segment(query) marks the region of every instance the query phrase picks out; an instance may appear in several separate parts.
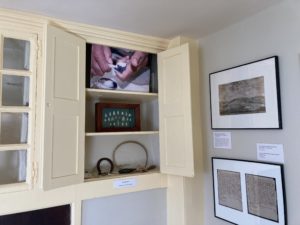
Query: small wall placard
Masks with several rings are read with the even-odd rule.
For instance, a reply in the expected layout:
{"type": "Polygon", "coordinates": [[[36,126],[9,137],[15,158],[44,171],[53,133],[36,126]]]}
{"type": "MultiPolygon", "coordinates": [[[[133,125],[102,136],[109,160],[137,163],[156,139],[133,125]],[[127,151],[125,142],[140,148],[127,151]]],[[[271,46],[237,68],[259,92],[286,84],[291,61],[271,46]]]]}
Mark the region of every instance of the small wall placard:
{"type": "Polygon", "coordinates": [[[119,179],[114,181],[113,184],[114,188],[120,189],[122,188],[135,187],[137,182],[136,179],[132,178],[128,178],[130,179],[119,179]]]}

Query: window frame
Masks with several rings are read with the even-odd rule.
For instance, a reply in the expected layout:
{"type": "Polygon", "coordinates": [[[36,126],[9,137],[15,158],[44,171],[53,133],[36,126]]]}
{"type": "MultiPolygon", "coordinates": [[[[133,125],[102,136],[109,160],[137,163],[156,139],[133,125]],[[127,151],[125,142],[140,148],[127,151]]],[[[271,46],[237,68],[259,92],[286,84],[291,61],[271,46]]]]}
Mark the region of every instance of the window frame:
{"type": "Polygon", "coordinates": [[[28,120],[27,143],[21,144],[0,144],[0,151],[21,150],[26,150],[27,155],[26,174],[26,181],[18,183],[4,184],[0,185],[0,193],[12,192],[32,189],[33,187],[36,174],[36,170],[34,161],[35,137],[36,103],[36,85],[37,69],[38,35],[33,33],[22,32],[18,32],[6,30],[1,29],[0,34],[0,120],[1,118],[1,113],[5,112],[12,113],[28,113],[28,120]],[[23,76],[29,78],[29,106],[2,106],[2,83],[3,75],[12,76],[23,76]],[[29,50],[29,70],[7,69],[3,68],[4,56],[4,38],[10,38],[22,40],[29,41],[30,45],[29,50]]]}

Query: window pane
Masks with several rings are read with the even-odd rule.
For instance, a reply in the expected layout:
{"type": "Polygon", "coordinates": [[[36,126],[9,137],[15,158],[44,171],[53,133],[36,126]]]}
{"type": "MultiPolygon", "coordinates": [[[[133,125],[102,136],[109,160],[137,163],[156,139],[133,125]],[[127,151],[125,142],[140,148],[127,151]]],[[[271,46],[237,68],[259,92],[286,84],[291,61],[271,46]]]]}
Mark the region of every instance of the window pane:
{"type": "Polygon", "coordinates": [[[5,106],[28,106],[29,104],[29,77],[19,76],[13,76],[3,75],[3,79],[2,86],[3,84],[2,91],[2,105],[5,106]]]}
{"type": "Polygon", "coordinates": [[[8,69],[25,70],[29,70],[30,49],[30,43],[29,41],[21,40],[10,38],[4,38],[4,45],[3,64],[3,68],[8,69]]]}
{"type": "Polygon", "coordinates": [[[28,113],[1,113],[0,136],[0,144],[16,144],[27,143],[28,127],[28,113]]]}
{"type": "Polygon", "coordinates": [[[18,213],[11,214],[7,215],[1,215],[0,218],[0,224],[3,225],[70,225],[71,223],[71,206],[69,205],[62,205],[64,206],[59,206],[43,209],[39,209],[37,210],[18,213]]]}
{"type": "Polygon", "coordinates": [[[12,151],[0,151],[0,184],[8,184],[21,182],[25,182],[26,180],[26,175],[27,155],[27,151],[25,150],[14,150],[12,151]]]}

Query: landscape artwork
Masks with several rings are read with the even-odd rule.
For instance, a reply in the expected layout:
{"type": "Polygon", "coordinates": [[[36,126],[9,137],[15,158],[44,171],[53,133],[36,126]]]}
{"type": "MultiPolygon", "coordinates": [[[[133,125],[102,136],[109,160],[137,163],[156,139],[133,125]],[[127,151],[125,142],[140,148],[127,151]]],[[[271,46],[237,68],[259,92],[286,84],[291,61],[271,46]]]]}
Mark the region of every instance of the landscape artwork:
{"type": "Polygon", "coordinates": [[[254,78],[237,81],[225,84],[219,85],[219,112],[221,116],[230,115],[244,114],[261,113],[265,113],[266,111],[265,101],[264,82],[264,76],[259,76],[254,78]]]}
{"type": "Polygon", "coordinates": [[[278,56],[274,56],[268,58],[233,67],[215,72],[209,74],[210,96],[211,118],[211,129],[282,129],[280,90],[278,56]]]}

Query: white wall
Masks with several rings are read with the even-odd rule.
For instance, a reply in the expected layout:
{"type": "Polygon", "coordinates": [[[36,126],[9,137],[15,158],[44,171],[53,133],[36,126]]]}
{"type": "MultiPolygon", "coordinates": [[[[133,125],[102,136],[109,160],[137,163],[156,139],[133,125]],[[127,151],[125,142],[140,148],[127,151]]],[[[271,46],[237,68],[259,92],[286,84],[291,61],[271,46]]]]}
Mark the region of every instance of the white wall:
{"type": "Polygon", "coordinates": [[[285,162],[284,166],[287,208],[289,225],[300,225],[300,219],[299,209],[300,201],[300,180],[299,176],[300,166],[300,138],[299,134],[300,122],[300,73],[299,69],[300,61],[300,2],[296,0],[286,0],[284,2],[250,18],[203,39],[199,40],[201,60],[202,78],[200,86],[202,93],[204,143],[205,185],[205,225],[224,225],[228,223],[214,217],[213,194],[211,166],[211,157],[215,156],[251,160],[256,160],[256,143],[271,143],[284,145],[285,162]],[[275,55],[279,55],[281,95],[283,122],[283,130],[236,130],[232,131],[232,150],[228,151],[213,149],[212,144],[212,132],[210,122],[209,87],[209,73],[235,66],[252,61],[261,59],[275,55]]]}
{"type": "Polygon", "coordinates": [[[152,190],[120,195],[109,197],[99,198],[88,200],[83,201],[82,210],[82,225],[99,225],[97,224],[106,225],[145,225],[149,224],[154,225],[167,225],[166,216],[166,193],[165,189],[156,189],[152,190]]]}

